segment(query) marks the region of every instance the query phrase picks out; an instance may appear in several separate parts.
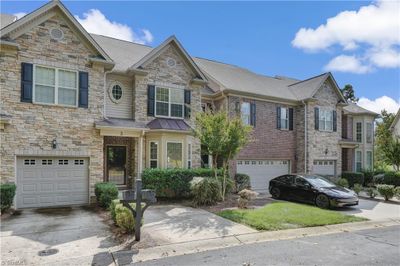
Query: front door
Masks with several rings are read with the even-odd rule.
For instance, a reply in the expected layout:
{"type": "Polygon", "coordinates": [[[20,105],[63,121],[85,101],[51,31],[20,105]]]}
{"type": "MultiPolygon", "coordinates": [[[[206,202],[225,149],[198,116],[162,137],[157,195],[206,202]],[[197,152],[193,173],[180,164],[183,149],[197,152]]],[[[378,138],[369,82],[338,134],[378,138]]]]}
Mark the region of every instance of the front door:
{"type": "Polygon", "coordinates": [[[107,146],[107,173],[108,181],[114,183],[118,185],[122,185],[126,184],[126,146],[107,146]]]}

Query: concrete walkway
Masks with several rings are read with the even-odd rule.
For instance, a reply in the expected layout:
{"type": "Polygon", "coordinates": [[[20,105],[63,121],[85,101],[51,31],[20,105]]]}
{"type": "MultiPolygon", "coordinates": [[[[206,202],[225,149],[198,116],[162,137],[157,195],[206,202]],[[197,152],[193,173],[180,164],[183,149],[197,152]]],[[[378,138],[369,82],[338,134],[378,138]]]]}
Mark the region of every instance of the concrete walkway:
{"type": "Polygon", "coordinates": [[[366,218],[375,221],[392,218],[396,219],[400,219],[400,204],[387,203],[371,200],[362,199],[360,198],[358,207],[356,206],[345,208],[338,208],[337,211],[342,212],[346,214],[351,214],[357,216],[366,218]]]}
{"type": "Polygon", "coordinates": [[[142,228],[145,237],[151,238],[153,243],[157,245],[171,244],[183,242],[187,242],[213,238],[231,236],[241,234],[252,233],[257,231],[251,228],[220,217],[214,214],[201,209],[197,209],[178,205],[157,205],[151,206],[146,210],[144,217],[144,224],[142,228]]]}

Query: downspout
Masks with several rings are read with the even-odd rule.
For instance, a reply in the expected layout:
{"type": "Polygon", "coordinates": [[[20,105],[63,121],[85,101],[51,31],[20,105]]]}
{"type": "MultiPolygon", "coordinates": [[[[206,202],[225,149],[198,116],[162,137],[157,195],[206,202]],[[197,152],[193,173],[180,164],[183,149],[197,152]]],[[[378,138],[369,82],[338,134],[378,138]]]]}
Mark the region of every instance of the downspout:
{"type": "Polygon", "coordinates": [[[107,119],[106,112],[106,97],[107,91],[106,93],[107,88],[107,84],[106,79],[107,74],[111,73],[113,71],[111,70],[107,71],[104,72],[103,89],[104,93],[103,104],[103,115],[104,119],[107,119]]]}
{"type": "Polygon", "coordinates": [[[305,155],[304,162],[304,170],[305,174],[308,174],[307,167],[307,151],[308,147],[307,142],[308,138],[307,125],[307,104],[303,99],[302,103],[304,104],[304,121],[305,125],[304,132],[305,135],[304,136],[305,139],[304,140],[305,143],[303,144],[305,145],[304,150],[304,157],[305,155]]]}

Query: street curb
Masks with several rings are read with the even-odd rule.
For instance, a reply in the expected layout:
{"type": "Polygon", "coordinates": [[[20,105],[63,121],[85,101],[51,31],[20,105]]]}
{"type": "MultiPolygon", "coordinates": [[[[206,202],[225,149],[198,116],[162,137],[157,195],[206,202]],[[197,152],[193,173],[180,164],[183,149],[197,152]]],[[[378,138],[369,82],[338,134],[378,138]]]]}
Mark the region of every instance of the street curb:
{"type": "Polygon", "coordinates": [[[152,260],[195,253],[242,245],[247,244],[280,240],[296,239],[305,237],[357,231],[368,229],[379,228],[400,225],[400,218],[394,218],[377,221],[370,221],[349,223],[323,226],[311,227],[273,231],[268,231],[236,235],[186,242],[177,243],[157,246],[149,248],[137,250],[122,254],[117,251],[112,253],[114,257],[118,258],[120,256],[129,256],[132,260],[132,262],[139,262],[152,260]]]}

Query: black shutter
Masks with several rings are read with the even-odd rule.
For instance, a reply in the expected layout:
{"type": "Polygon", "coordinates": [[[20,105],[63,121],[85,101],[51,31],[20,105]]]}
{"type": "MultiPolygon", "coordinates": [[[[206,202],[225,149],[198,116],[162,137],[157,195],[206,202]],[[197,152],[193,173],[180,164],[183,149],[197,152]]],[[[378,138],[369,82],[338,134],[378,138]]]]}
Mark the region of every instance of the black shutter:
{"type": "Polygon", "coordinates": [[[191,91],[189,90],[185,90],[184,93],[184,117],[186,118],[190,118],[191,112],[191,106],[190,108],[191,102],[191,91]]]}
{"type": "Polygon", "coordinates": [[[155,114],[155,86],[153,85],[148,85],[148,94],[147,111],[147,115],[150,116],[154,116],[155,114]]]}
{"type": "Polygon", "coordinates": [[[281,129],[281,107],[277,107],[277,117],[276,115],[277,119],[277,129],[281,129]]]}
{"type": "Polygon", "coordinates": [[[293,108],[289,108],[289,130],[293,130],[293,108]]]}
{"type": "Polygon", "coordinates": [[[315,122],[315,130],[319,130],[319,108],[317,107],[314,108],[315,122]]]}
{"type": "Polygon", "coordinates": [[[77,106],[84,108],[88,108],[88,92],[89,82],[88,73],[86,72],[79,72],[79,105],[77,106]]]}
{"type": "Polygon", "coordinates": [[[250,126],[251,124],[254,128],[256,125],[256,105],[255,103],[251,103],[250,106],[250,126]]]}
{"type": "Polygon", "coordinates": [[[333,114],[333,131],[336,132],[337,130],[337,113],[334,109],[333,114]]]}
{"type": "Polygon", "coordinates": [[[33,76],[33,65],[29,63],[21,63],[21,102],[32,102],[33,76]]]}

